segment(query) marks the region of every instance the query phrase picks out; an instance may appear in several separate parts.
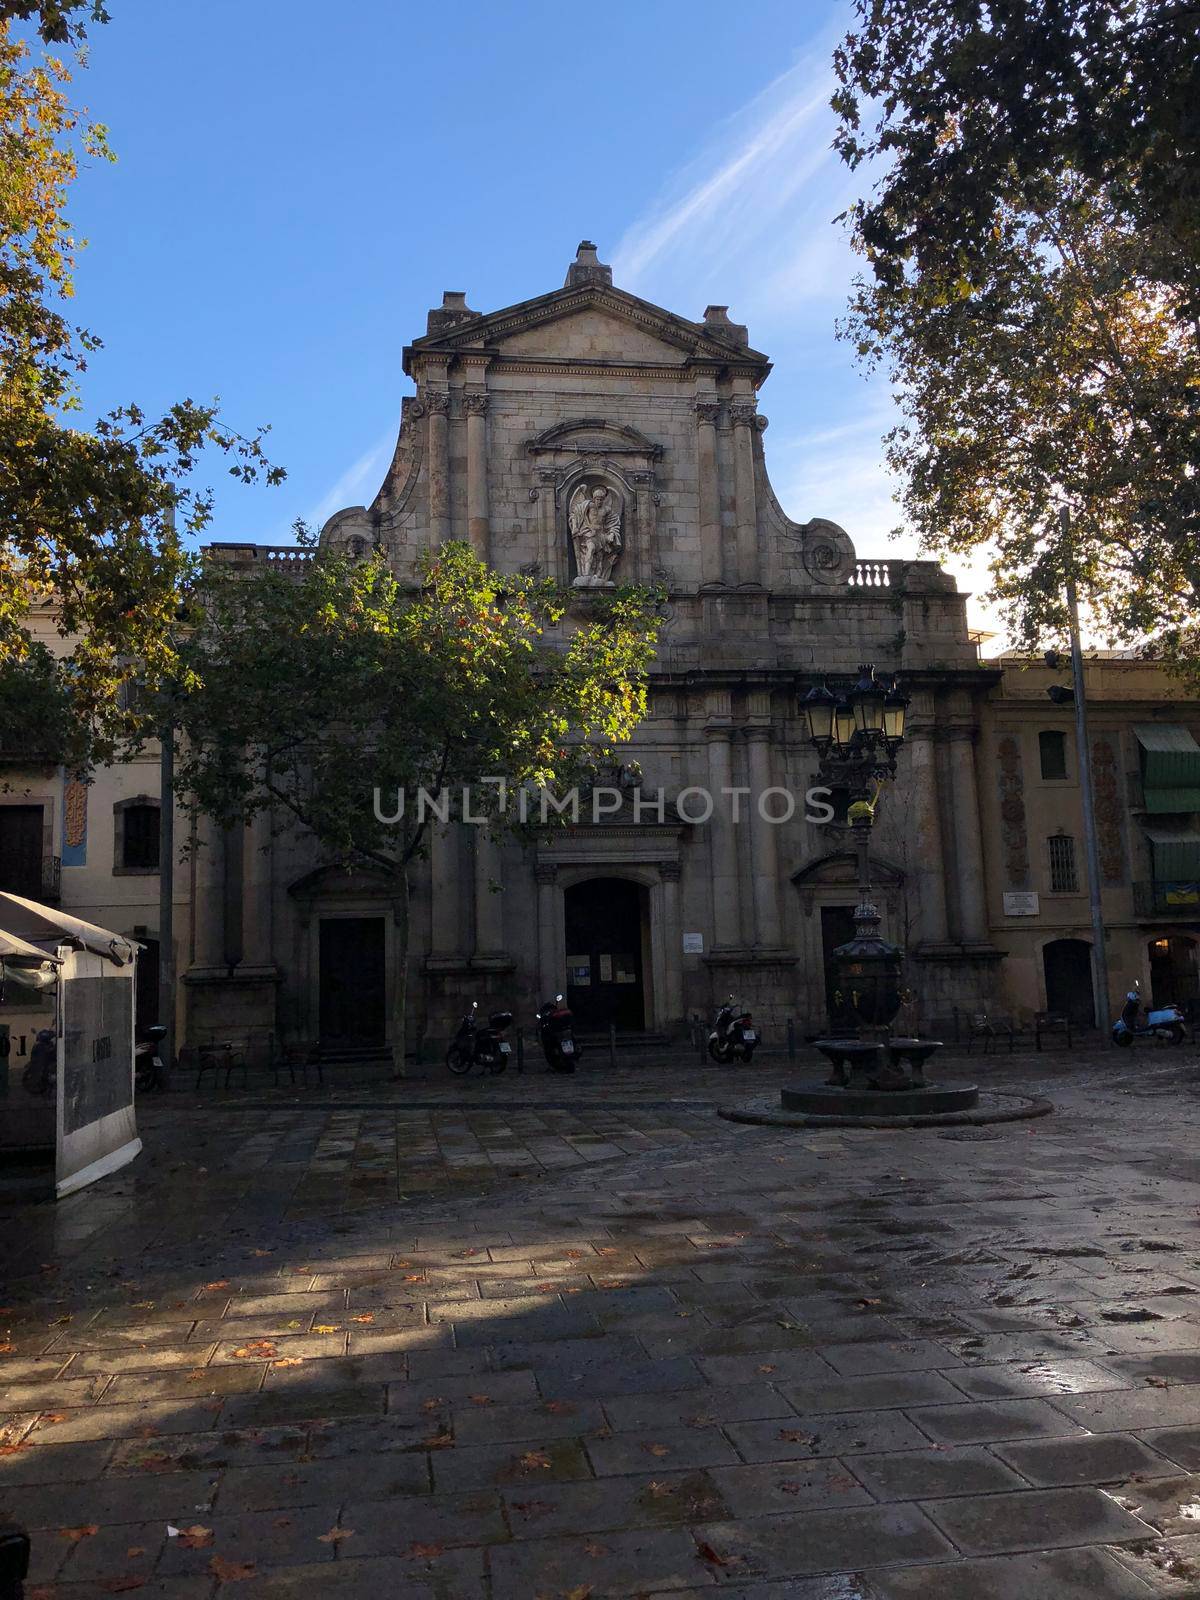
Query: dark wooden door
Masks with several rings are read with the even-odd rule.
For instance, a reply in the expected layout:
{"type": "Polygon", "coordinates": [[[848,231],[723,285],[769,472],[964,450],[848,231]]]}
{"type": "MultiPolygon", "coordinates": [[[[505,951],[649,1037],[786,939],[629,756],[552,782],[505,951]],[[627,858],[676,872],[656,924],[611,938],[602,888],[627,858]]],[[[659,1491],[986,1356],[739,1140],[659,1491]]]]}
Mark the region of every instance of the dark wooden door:
{"type": "Polygon", "coordinates": [[[328,1045],[358,1047],[382,1043],[385,1037],[385,954],[383,917],[323,918],[320,923],[319,1015],[321,1043],[328,1045]]]}
{"type": "Polygon", "coordinates": [[[43,806],[0,806],[0,889],[40,901],[43,893],[42,874],[43,852],[43,806]]]}
{"type": "Polygon", "coordinates": [[[854,907],[847,905],[821,906],[821,926],[826,1012],[831,1021],[837,1014],[834,997],[838,984],[837,974],[832,960],[832,952],[853,938],[855,933],[854,907]]]}
{"type": "Polygon", "coordinates": [[[1048,1011],[1068,1015],[1072,1022],[1082,1027],[1091,1027],[1094,1022],[1094,1007],[1090,943],[1081,940],[1066,939],[1049,942],[1043,949],[1043,961],[1048,1011]]]}
{"type": "Polygon", "coordinates": [[[565,891],[565,923],[568,973],[567,1000],[580,1028],[607,1028],[611,1023],[624,1030],[639,1030],[645,1026],[645,1003],[642,958],[642,890],[638,884],[622,879],[593,879],[565,891]]]}

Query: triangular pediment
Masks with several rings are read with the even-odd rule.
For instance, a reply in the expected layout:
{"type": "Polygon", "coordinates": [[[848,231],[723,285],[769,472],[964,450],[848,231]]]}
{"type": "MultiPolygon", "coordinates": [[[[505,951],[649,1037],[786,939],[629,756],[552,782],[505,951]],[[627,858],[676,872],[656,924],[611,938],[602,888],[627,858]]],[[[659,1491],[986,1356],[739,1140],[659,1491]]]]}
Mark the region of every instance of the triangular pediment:
{"type": "Polygon", "coordinates": [[[474,317],[415,341],[405,353],[405,368],[410,371],[409,357],[445,355],[448,359],[474,352],[527,359],[624,361],[638,364],[683,365],[694,361],[769,370],[768,358],[759,352],[714,335],[705,327],[611,286],[590,284],[568,287],[502,310],[474,317]]]}

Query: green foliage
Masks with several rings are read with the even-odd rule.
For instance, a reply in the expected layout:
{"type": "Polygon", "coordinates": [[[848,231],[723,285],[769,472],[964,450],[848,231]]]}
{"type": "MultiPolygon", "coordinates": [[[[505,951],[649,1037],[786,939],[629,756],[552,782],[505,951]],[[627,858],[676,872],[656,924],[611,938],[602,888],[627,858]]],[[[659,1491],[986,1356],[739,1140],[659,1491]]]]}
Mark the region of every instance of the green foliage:
{"type": "Polygon", "coordinates": [[[80,159],[111,159],[103,126],[88,119],[68,101],[69,67],[56,56],[40,54],[13,33],[12,18],[35,20],[44,40],[77,43],[87,22],[107,20],[103,5],[85,4],[7,4],[0,8],[0,434],[0,678],[14,673],[16,684],[35,644],[30,618],[50,618],[62,641],[58,671],[79,729],[69,742],[75,756],[89,739],[88,759],[104,759],[131,730],[120,691],[134,673],[151,687],[172,669],[171,629],[188,565],[183,538],[208,526],[212,493],[185,486],[205,447],[229,457],[229,471],[242,481],[278,482],[284,475],[265,458],[261,433],[245,438],[223,424],[217,406],[185,400],[150,419],[135,404],[116,408],[89,429],[67,425],[79,408],[78,381],[99,339],[72,324],[67,316],[78,244],[65,213],[80,159]]]}
{"type": "MultiPolygon", "coordinates": [[[[194,597],[195,629],[184,647],[179,714],[183,732],[177,769],[180,790],[196,807],[226,823],[268,808],[313,837],[327,857],[399,874],[428,841],[428,818],[418,821],[416,795],[502,777],[511,785],[568,785],[631,733],[646,710],[646,675],[657,635],[656,596],[641,589],[619,589],[568,615],[566,598],[548,582],[490,572],[465,544],[451,543],[426,560],[416,589],[398,584],[379,554],[360,561],[317,550],[298,575],[260,569],[247,576],[215,560],[206,566],[194,597]],[[382,815],[392,813],[397,789],[406,792],[405,816],[396,826],[377,820],[374,790],[380,790],[382,815]]],[[[476,814],[498,793],[482,784],[474,798],[476,814]]]]}
{"type": "Polygon", "coordinates": [[[1197,180],[1200,93],[1195,8],[1143,0],[1037,0],[1022,6],[955,0],[935,8],[909,0],[856,0],[857,24],[837,53],[839,149],[848,164],[878,175],[874,188],[851,212],[856,245],[866,260],[843,331],[865,364],[889,370],[905,421],[886,440],[889,463],[901,478],[903,510],[929,550],[943,554],[990,550],[995,590],[1025,643],[1062,632],[1064,575],[1073,566],[1097,628],[1113,642],[1153,641],[1183,667],[1193,661],[1200,564],[1195,553],[1200,524],[1200,337],[1200,184],[1197,180]],[[1071,511],[1071,538],[1059,531],[1058,511],[1071,511]]]}

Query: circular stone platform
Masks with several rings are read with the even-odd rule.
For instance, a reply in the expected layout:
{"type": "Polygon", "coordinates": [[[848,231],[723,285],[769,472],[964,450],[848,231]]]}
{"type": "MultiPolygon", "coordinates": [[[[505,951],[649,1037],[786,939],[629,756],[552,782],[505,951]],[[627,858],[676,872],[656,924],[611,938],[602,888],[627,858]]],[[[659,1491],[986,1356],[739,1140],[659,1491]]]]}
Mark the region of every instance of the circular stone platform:
{"type": "Polygon", "coordinates": [[[964,1111],[974,1108],[979,1100],[978,1086],[948,1087],[942,1083],[912,1089],[884,1090],[853,1086],[842,1088],[814,1081],[783,1088],[779,1094],[783,1111],[824,1116],[850,1116],[889,1119],[908,1116],[964,1111]]]}
{"type": "Polygon", "coordinates": [[[976,1102],[965,1110],[931,1110],[928,1096],[957,1092],[939,1086],[932,1090],[885,1092],[836,1090],[814,1085],[813,1089],[838,1102],[840,1109],[829,1114],[783,1108],[772,1098],[763,1096],[733,1106],[719,1107],[717,1115],[726,1120],[759,1125],[804,1128],[854,1127],[880,1129],[977,1125],[1037,1118],[1048,1114],[1055,1108],[1045,1098],[974,1090],[976,1102]],[[926,1109],[886,1114],[848,1111],[847,1102],[850,1098],[895,1101],[902,1100],[919,1101],[926,1109]]]}

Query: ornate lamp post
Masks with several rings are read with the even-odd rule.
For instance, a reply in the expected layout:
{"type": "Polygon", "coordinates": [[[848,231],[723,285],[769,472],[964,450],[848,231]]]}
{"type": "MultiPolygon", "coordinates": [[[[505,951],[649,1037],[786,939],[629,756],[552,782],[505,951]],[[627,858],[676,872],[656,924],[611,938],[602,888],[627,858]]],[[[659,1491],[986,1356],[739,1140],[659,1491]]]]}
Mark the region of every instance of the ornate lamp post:
{"type": "Polygon", "coordinates": [[[883,1049],[890,1024],[900,1008],[901,950],[879,936],[880,916],[872,894],[869,847],[876,805],[882,785],[896,774],[896,756],[903,740],[908,699],[894,680],[880,681],[872,664],[862,664],[857,681],[835,693],[825,684],[814,685],[802,700],[810,741],[818,753],[820,778],[828,787],[847,789],[850,799],[847,815],[855,841],[858,888],[854,937],[832,953],[839,977],[839,1016],[835,1020],[835,1038],[817,1042],[834,1067],[830,1085],[848,1088],[847,1063],[875,1067],[874,1087],[909,1088],[923,1083],[914,1052],[905,1052],[914,1063],[911,1079],[883,1049]]]}

